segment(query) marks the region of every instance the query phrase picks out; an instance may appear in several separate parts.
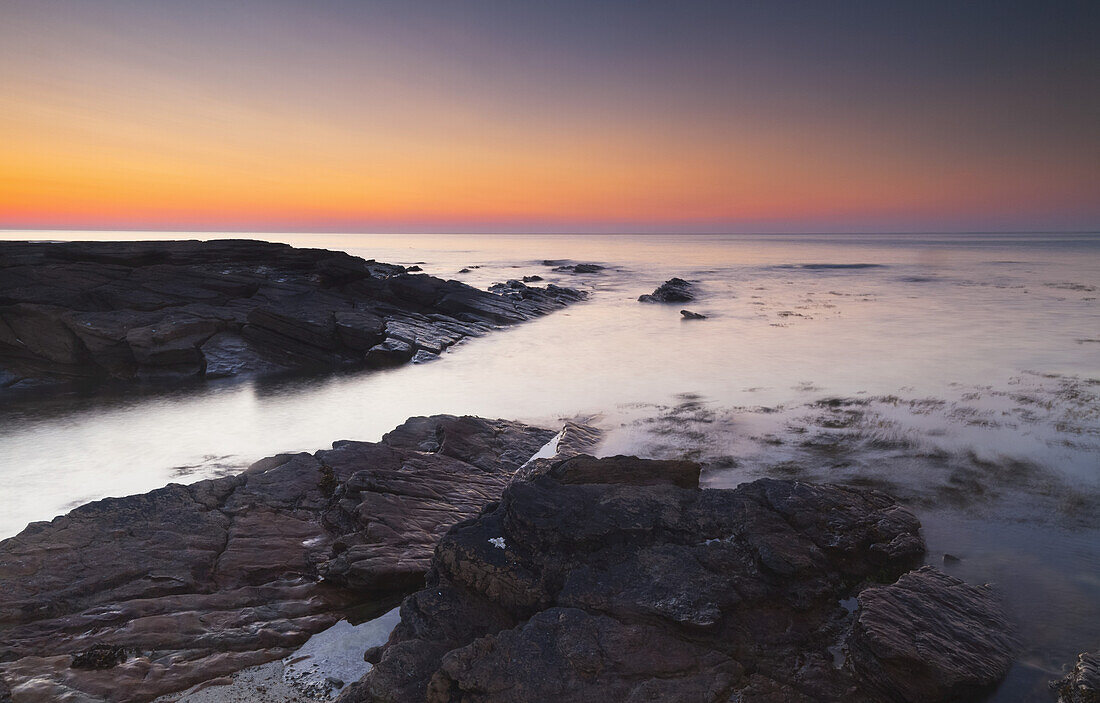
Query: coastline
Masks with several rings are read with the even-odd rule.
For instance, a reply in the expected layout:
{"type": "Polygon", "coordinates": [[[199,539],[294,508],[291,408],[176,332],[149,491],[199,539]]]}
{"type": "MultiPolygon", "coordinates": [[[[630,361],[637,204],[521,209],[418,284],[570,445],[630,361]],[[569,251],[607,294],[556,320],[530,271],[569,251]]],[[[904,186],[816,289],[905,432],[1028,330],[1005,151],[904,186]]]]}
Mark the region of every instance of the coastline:
{"type": "MultiPolygon", "coordinates": [[[[573,695],[614,697],[660,685],[670,695],[698,695],[700,681],[712,681],[706,701],[738,691],[789,695],[816,679],[829,700],[853,700],[840,692],[856,684],[868,699],[915,684],[880,670],[879,652],[894,651],[933,619],[956,652],[943,660],[909,649],[910,665],[936,670],[920,683],[922,700],[952,700],[959,692],[987,688],[1006,674],[1014,645],[991,588],[975,589],[928,567],[908,572],[925,548],[916,519],[887,496],[873,491],[767,480],[731,489],[700,489],[697,463],[588,456],[600,436],[573,424],[556,433],[501,421],[440,416],[411,419],[377,444],[337,442],[331,452],[263,460],[241,476],[186,487],[199,502],[172,508],[179,487],[90,505],[0,543],[0,564],[46,579],[49,591],[27,592],[28,582],[5,582],[0,607],[11,643],[0,669],[16,701],[40,701],[72,694],[110,701],[278,700],[280,696],[354,702],[424,695],[427,677],[410,684],[405,666],[425,677],[439,665],[440,643],[431,632],[444,632],[449,650],[496,631],[505,650],[530,646],[506,639],[536,626],[561,647],[596,626],[608,675],[591,682],[567,655],[515,673],[534,701],[561,684],[573,695]],[[187,553],[161,556],[155,583],[120,579],[109,569],[184,537],[193,549],[212,513],[230,516],[226,542],[213,555],[215,589],[170,575],[178,559],[193,573],[198,563],[187,553]],[[336,613],[355,602],[325,589],[337,588],[378,598],[409,594],[425,581],[429,587],[405,598],[397,630],[392,610],[362,637],[336,613]],[[64,576],[33,565],[38,558],[58,562],[59,550],[80,523],[90,544],[80,548],[101,572],[95,581],[79,566],[64,576]],[[842,641],[854,664],[789,671],[786,658],[817,650],[817,631],[842,641]],[[377,665],[358,681],[308,677],[313,664],[354,656],[354,649],[377,665]],[[752,620],[759,607],[806,619],[806,634],[771,642],[772,624],[752,620]],[[755,642],[754,668],[768,662],[764,679],[717,652],[740,651],[727,637],[755,642]],[[189,640],[237,650],[233,658],[183,649],[189,640]],[[97,651],[102,662],[78,669],[64,652],[97,651]],[[219,614],[196,628],[188,613],[207,608],[219,614]],[[684,648],[682,668],[652,659],[684,648]],[[271,615],[240,630],[234,621],[260,611],[271,615]],[[720,649],[694,651],[704,631],[720,649]],[[419,536],[428,515],[437,522],[427,541],[419,536]],[[921,613],[898,620],[889,613],[898,606],[921,613]],[[496,475],[484,488],[471,488],[471,478],[496,475]],[[571,586],[553,572],[585,574],[571,586]],[[95,635],[65,636],[95,622],[95,635]],[[859,595],[856,613],[836,605],[859,595]],[[653,572],[646,559],[673,560],[653,572]],[[254,604],[237,596],[248,591],[263,598],[254,604]],[[863,624],[867,618],[885,618],[889,626],[863,624]],[[397,460],[400,469],[379,469],[378,463],[397,460]],[[879,613],[873,594],[891,604],[879,613]],[[599,551],[628,550],[613,559],[599,551]],[[409,492],[394,504],[397,486],[409,492]],[[311,609],[327,598],[327,610],[311,609]]],[[[513,689],[505,668],[471,686],[513,689]]],[[[468,665],[496,667],[474,651],[468,665]]],[[[462,687],[462,675],[450,664],[449,675],[462,687]]]]}
{"type": "Polygon", "coordinates": [[[419,266],[407,267],[362,259],[337,250],[303,249],[255,240],[36,243],[0,241],[0,395],[50,388],[92,388],[103,385],[170,384],[209,378],[286,376],[299,373],[428,362],[462,340],[553,312],[585,298],[585,292],[553,285],[538,288],[513,280],[488,292],[423,274],[419,266]]]}
{"type": "MultiPolygon", "coordinates": [[[[830,466],[826,459],[831,456],[850,456],[856,453],[860,445],[869,439],[881,443],[883,447],[919,452],[922,446],[915,444],[910,447],[908,439],[900,438],[883,431],[883,410],[892,406],[906,408],[915,415],[927,417],[929,413],[941,412],[938,408],[955,413],[954,408],[932,399],[913,398],[909,399],[886,396],[854,397],[848,398],[823,396],[822,390],[809,388],[804,392],[817,394],[805,406],[804,417],[795,416],[803,427],[788,427],[785,433],[768,434],[760,438],[762,460],[771,455],[773,462],[790,453],[792,446],[798,446],[797,441],[808,443],[804,449],[807,456],[820,454],[821,460],[810,460],[810,471],[817,471],[816,475],[792,466],[780,467],[802,480],[830,482],[830,476],[840,476],[842,482],[847,482],[849,473],[855,478],[863,477],[865,484],[888,488],[893,477],[885,469],[868,471],[856,465],[848,472],[842,467],[830,466]]],[[[653,439],[673,440],[668,449],[657,449],[658,454],[665,452],[673,456],[680,451],[694,451],[708,458],[708,469],[714,466],[710,463],[722,457],[716,457],[718,447],[703,447],[697,444],[699,438],[712,439],[717,437],[707,427],[727,420],[710,416],[703,399],[685,394],[680,405],[644,415],[640,422],[653,439]]],[[[1039,382],[1054,386],[1077,406],[1067,407],[1068,412],[1077,407],[1087,411],[1089,401],[1087,379],[1076,382],[1072,377],[1036,376],[1039,382]]],[[[939,503],[933,494],[930,500],[921,494],[922,486],[911,482],[898,487],[908,502],[914,501],[925,506],[934,506],[939,503]]],[[[701,303],[710,313],[715,309],[715,292],[713,280],[700,275],[701,303]]],[[[945,564],[947,573],[958,575],[969,574],[963,580],[972,579],[976,569],[969,568],[971,556],[964,552],[962,566],[945,564]]],[[[972,461],[979,469],[986,465],[989,475],[982,479],[986,488],[997,488],[1001,485],[996,482],[996,471],[1000,465],[982,464],[980,456],[972,461]]],[[[1040,389],[1018,383],[1013,396],[1013,402],[1023,403],[1030,397],[1036,397],[1040,389]]],[[[1065,514],[1071,518],[1076,515],[1083,519],[1091,508],[1087,501],[1083,503],[1067,493],[1064,497],[1067,504],[1075,506],[1075,512],[1065,514]]],[[[1043,478],[1027,468],[1027,472],[1004,477],[1009,481],[1005,486],[1011,488],[1012,481],[1028,482],[1021,485],[1029,486],[1043,478]]],[[[597,280],[601,286],[620,285],[630,274],[623,275],[617,274],[604,274],[597,280]]],[[[620,447],[630,435],[612,424],[611,429],[618,434],[615,439],[620,447]]],[[[811,326],[812,321],[800,316],[791,318],[788,324],[811,326]]],[[[1031,679],[1039,675],[1048,676],[1052,673],[1051,667],[1044,667],[1036,674],[1030,674],[1031,679]]],[[[1089,292],[1060,287],[1071,295],[1078,294],[1087,298],[1089,292]]],[[[665,309],[655,309],[645,313],[664,319],[665,309]]],[[[263,665],[265,674],[269,679],[276,667],[263,665]]],[[[435,372],[435,365],[430,369],[416,369],[415,373],[427,372],[431,374],[435,372]]],[[[853,269],[861,276],[876,269],[853,269]]],[[[772,411],[763,406],[758,412],[762,417],[772,411]]],[[[1032,423],[1040,421],[1033,412],[1027,421],[1032,423]]],[[[726,324],[720,312],[716,319],[719,325],[726,324]]],[[[829,269],[807,269],[813,275],[829,269]]],[[[992,398],[1003,392],[998,389],[987,394],[992,398]]],[[[987,422],[982,415],[975,415],[975,421],[987,422]]],[[[631,284],[631,288],[648,289],[640,284],[631,284]]],[[[637,447],[639,437],[635,435],[633,446],[637,447]]],[[[1087,424],[1085,420],[1080,420],[1082,428],[1087,424]]],[[[1051,418],[1058,419],[1056,413],[1051,413],[1051,418]]],[[[735,422],[745,420],[736,417],[735,422]]],[[[1065,492],[1059,487],[1056,492],[1065,492]]],[[[287,653],[289,657],[292,646],[287,653]]]]}

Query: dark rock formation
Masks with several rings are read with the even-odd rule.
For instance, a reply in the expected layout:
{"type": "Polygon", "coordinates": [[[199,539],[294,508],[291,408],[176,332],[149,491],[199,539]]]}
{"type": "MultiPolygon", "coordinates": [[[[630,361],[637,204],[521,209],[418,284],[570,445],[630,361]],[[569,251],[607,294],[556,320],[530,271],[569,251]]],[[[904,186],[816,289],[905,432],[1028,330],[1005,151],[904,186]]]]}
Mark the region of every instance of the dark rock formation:
{"type": "Polygon", "coordinates": [[[927,566],[903,576],[893,585],[865,589],[858,596],[859,610],[848,646],[852,665],[870,689],[878,692],[886,699],[915,703],[944,700],[971,700],[1001,680],[1008,671],[1012,660],[1005,655],[1014,649],[1009,624],[993,598],[989,586],[974,587],[927,566]]]}
{"type": "Polygon", "coordinates": [[[1004,622],[986,589],[975,589],[928,568],[908,574],[892,586],[863,589],[862,608],[854,616],[840,603],[873,582],[891,583],[924,553],[917,518],[882,493],[765,479],[730,490],[698,490],[698,467],[684,462],[651,462],[621,456],[603,460],[581,456],[554,464],[547,475],[509,485],[499,502],[449,531],[436,549],[426,587],[403,601],[400,620],[373,671],[343,692],[340,702],[465,701],[521,703],[554,700],[601,703],[609,701],[907,701],[911,688],[892,676],[891,666],[912,663],[932,702],[1002,674],[1011,658],[1001,631],[1004,622]],[[836,662],[846,646],[860,650],[858,664],[836,662]],[[915,641],[944,649],[930,652],[908,646],[915,641]],[[884,675],[872,682],[865,677],[877,667],[884,675]],[[908,625],[895,618],[902,612],[915,617],[908,625]]]}
{"type": "Polygon", "coordinates": [[[583,298],[583,293],[561,287],[509,289],[506,296],[478,290],[462,283],[409,273],[412,269],[360,259],[345,253],[247,240],[218,241],[29,243],[0,241],[0,391],[54,384],[80,385],[280,373],[403,363],[422,350],[435,354],[465,338],[482,335],[494,327],[531,319],[583,298]]]}
{"type": "Polygon", "coordinates": [[[286,656],[313,634],[335,623],[350,606],[367,601],[387,610],[394,600],[421,584],[436,542],[451,524],[475,516],[482,506],[497,499],[514,472],[554,436],[554,432],[511,422],[440,416],[413,418],[386,435],[380,443],[337,442],[332,450],[265,458],[240,475],[90,503],[48,523],[34,523],[17,536],[0,542],[0,675],[22,701],[84,700],[143,701],[249,666],[286,656]]]}
{"type": "Polygon", "coordinates": [[[522,282],[526,283],[542,281],[543,277],[536,275],[527,275],[522,277],[522,282]]]}
{"type": "Polygon", "coordinates": [[[702,314],[691,311],[685,309],[680,311],[680,312],[684,320],[700,320],[705,319],[708,317],[702,314]]]}
{"type": "Polygon", "coordinates": [[[1059,703],[1100,703],[1100,651],[1092,653],[1083,653],[1079,655],[1077,663],[1067,676],[1051,685],[1059,694],[1059,703]]]}
{"type": "Polygon", "coordinates": [[[675,277],[657,287],[653,293],[639,296],[638,301],[643,302],[670,303],[689,302],[695,300],[692,283],[675,277]]]}
{"type": "MultiPolygon", "coordinates": [[[[604,266],[592,263],[581,263],[579,264],[554,266],[553,270],[557,272],[580,274],[595,274],[605,269],[604,266]]],[[[553,265],[554,262],[543,262],[547,265],[553,265]]]]}
{"type": "Polygon", "coordinates": [[[493,293],[521,305],[528,301],[537,301],[547,296],[551,296],[554,300],[561,300],[563,305],[583,299],[584,294],[577,290],[550,284],[543,288],[529,286],[520,280],[511,279],[504,283],[495,283],[488,289],[493,293]]]}

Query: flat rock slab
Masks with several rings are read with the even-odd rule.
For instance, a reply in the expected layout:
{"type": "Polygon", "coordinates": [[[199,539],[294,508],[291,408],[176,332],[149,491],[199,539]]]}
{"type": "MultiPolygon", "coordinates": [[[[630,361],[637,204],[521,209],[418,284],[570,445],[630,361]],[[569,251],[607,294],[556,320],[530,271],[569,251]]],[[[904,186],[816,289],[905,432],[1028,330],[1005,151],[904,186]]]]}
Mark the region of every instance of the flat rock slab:
{"type": "Polygon", "coordinates": [[[974,587],[927,566],[903,576],[894,584],[864,589],[858,596],[859,607],[853,632],[848,643],[850,660],[863,681],[889,699],[910,702],[974,699],[1006,676],[1012,660],[1007,655],[1015,649],[1010,626],[988,586],[974,587]]]}
{"type": "Polygon", "coordinates": [[[586,297],[581,291],[557,286],[531,287],[517,280],[489,292],[345,253],[248,240],[36,243],[0,241],[0,393],[51,386],[72,387],[315,371],[400,364],[421,353],[436,355],[465,338],[482,335],[496,327],[544,315],[586,297]]]}
{"type": "Polygon", "coordinates": [[[35,523],[0,545],[0,677],[12,690],[15,701],[143,701],[290,654],[310,636],[333,625],[352,607],[367,603],[381,607],[420,585],[436,543],[451,524],[473,517],[499,495],[518,468],[553,438],[556,432],[513,422],[466,417],[414,417],[376,443],[338,441],[333,449],[310,454],[280,455],[259,461],[242,475],[167,487],[141,495],[96,501],[46,523],[35,523]],[[73,668],[74,656],[91,651],[88,668],[73,668]]]}
{"type": "Polygon", "coordinates": [[[417,701],[541,702],[676,701],[687,703],[739,701],[908,701],[906,683],[873,670],[898,654],[927,677],[943,676],[944,685],[922,700],[940,702],[967,685],[981,686],[1004,673],[1012,657],[1002,614],[988,589],[974,588],[928,568],[907,573],[925,551],[917,519],[888,496],[874,491],[764,479],[729,490],[700,490],[687,465],[619,457],[601,460],[580,456],[554,465],[547,474],[506,487],[499,503],[449,531],[436,549],[425,587],[403,601],[400,621],[372,671],[341,694],[341,703],[417,701]],[[867,657],[854,664],[830,653],[859,648],[867,657]],[[943,650],[929,653],[901,642],[937,642],[943,650]],[[862,592],[860,609],[853,614],[840,603],[862,592]],[[888,603],[915,617],[910,623],[892,617],[888,603]]]}

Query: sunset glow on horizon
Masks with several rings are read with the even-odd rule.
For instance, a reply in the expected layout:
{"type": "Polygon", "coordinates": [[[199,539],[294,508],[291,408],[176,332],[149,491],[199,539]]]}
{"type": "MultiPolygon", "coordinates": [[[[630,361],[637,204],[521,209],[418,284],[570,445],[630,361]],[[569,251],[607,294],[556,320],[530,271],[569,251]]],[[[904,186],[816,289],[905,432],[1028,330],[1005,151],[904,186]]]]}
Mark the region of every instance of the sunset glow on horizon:
{"type": "Polygon", "coordinates": [[[311,229],[583,231],[854,231],[860,229],[1090,229],[1100,226],[1100,56],[1095,39],[1097,11],[1087,3],[1069,3],[1055,16],[1049,4],[895,5],[848,3],[843,6],[709,3],[317,3],[34,2],[14,0],[0,10],[0,228],[311,229]]]}

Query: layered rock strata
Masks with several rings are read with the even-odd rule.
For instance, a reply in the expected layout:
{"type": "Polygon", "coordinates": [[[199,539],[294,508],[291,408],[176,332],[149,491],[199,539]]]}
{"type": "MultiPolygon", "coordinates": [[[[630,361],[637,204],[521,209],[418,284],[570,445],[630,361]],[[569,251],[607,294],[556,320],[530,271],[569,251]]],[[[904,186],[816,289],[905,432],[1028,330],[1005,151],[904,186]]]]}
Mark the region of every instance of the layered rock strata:
{"type": "Polygon", "coordinates": [[[51,385],[79,386],[298,372],[390,365],[438,354],[459,341],[557,310],[584,297],[581,291],[551,285],[539,288],[511,282],[498,294],[340,252],[245,240],[214,241],[33,243],[0,241],[0,392],[51,385]]]}

